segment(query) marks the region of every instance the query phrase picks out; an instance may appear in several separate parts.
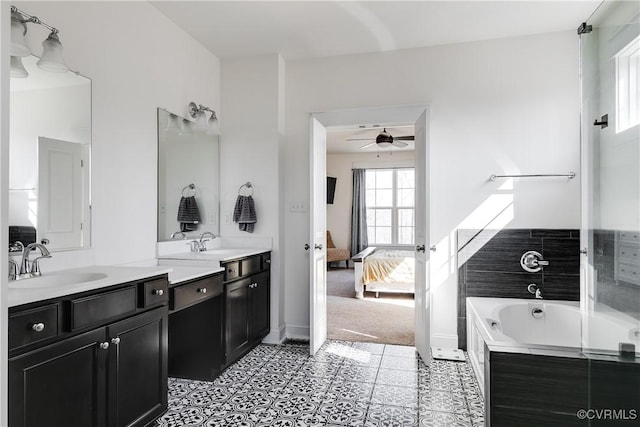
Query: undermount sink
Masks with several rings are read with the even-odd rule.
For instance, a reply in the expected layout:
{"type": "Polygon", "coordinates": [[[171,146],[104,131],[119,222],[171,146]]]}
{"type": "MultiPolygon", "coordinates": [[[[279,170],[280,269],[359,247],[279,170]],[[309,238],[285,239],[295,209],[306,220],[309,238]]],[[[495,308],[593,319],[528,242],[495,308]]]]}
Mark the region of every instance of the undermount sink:
{"type": "Polygon", "coordinates": [[[9,281],[9,288],[40,288],[64,285],[72,285],[91,282],[108,278],[106,273],[92,272],[65,272],[55,273],[45,273],[39,277],[9,281]]]}

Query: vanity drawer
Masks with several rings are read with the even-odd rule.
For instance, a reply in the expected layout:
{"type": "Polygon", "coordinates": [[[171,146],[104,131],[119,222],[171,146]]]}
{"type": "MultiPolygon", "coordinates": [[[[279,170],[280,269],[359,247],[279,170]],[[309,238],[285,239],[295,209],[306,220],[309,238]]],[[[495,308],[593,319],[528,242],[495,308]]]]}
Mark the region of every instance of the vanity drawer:
{"type": "Polygon", "coordinates": [[[131,285],[127,287],[112,291],[75,299],[69,300],[70,328],[72,332],[89,326],[96,325],[121,316],[135,313],[137,307],[136,298],[136,285],[131,285]]]}
{"type": "Polygon", "coordinates": [[[9,332],[9,348],[10,350],[41,341],[58,335],[58,321],[59,305],[58,303],[22,311],[9,315],[9,320],[8,324],[9,332]]]}
{"type": "Polygon", "coordinates": [[[164,277],[143,283],[140,287],[141,291],[140,300],[140,304],[142,308],[146,308],[165,303],[168,299],[168,282],[164,277]]]}
{"type": "Polygon", "coordinates": [[[185,308],[207,299],[215,297],[223,293],[223,281],[221,275],[216,275],[183,285],[177,286],[171,289],[170,309],[174,311],[185,308]]]}
{"type": "Polygon", "coordinates": [[[262,271],[262,263],[260,255],[256,255],[241,261],[242,266],[241,271],[243,277],[249,276],[262,271]]]}
{"type": "Polygon", "coordinates": [[[230,262],[226,264],[225,263],[224,281],[229,281],[237,278],[240,277],[240,262],[238,261],[233,261],[235,262],[230,262]]]}
{"type": "Polygon", "coordinates": [[[638,244],[640,244],[640,232],[636,231],[635,232],[629,231],[620,231],[618,232],[619,240],[621,241],[633,243],[638,244]]]}

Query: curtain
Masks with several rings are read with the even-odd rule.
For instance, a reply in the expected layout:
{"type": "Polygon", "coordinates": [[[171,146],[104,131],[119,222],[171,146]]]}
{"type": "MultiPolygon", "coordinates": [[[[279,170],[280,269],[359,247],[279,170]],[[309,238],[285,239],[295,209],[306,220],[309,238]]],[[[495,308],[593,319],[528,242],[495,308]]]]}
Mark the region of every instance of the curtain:
{"type": "Polygon", "coordinates": [[[353,196],[352,209],[351,232],[351,255],[353,256],[360,252],[368,246],[366,212],[366,204],[365,169],[353,169],[353,196]]]}

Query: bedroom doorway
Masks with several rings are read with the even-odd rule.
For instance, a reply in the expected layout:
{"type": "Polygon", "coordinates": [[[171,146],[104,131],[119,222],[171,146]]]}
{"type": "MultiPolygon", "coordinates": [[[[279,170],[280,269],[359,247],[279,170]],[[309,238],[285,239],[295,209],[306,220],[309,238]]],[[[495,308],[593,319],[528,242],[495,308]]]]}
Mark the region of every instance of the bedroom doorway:
{"type": "Polygon", "coordinates": [[[426,107],[411,106],[337,111],[312,114],[310,124],[311,131],[310,170],[311,193],[310,208],[310,245],[313,249],[310,258],[310,322],[311,354],[315,353],[327,337],[327,275],[324,266],[326,255],[326,171],[326,155],[327,129],[336,129],[356,126],[365,123],[413,123],[415,131],[416,158],[415,163],[415,222],[413,250],[415,254],[415,278],[414,327],[415,345],[425,363],[429,363],[429,317],[428,252],[423,249],[429,245],[428,184],[428,116],[426,107]]]}

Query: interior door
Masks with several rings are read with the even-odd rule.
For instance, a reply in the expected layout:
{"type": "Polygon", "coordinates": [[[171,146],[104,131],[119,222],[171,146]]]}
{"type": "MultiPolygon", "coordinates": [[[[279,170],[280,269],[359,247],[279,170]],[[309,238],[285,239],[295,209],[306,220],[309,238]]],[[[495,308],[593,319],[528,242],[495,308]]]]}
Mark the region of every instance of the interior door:
{"type": "Polygon", "coordinates": [[[415,259],[415,346],[424,363],[428,365],[430,361],[430,313],[429,252],[430,239],[429,226],[430,222],[429,211],[429,152],[428,119],[427,110],[425,110],[415,123],[415,155],[416,159],[415,172],[415,190],[416,194],[415,215],[415,242],[416,246],[415,259]]]}
{"type": "Polygon", "coordinates": [[[326,129],[316,118],[311,117],[310,127],[311,131],[311,148],[312,152],[310,163],[311,172],[310,187],[310,236],[309,245],[310,255],[309,259],[310,267],[310,354],[315,354],[326,340],[327,336],[327,307],[326,284],[326,162],[326,129]]]}
{"type": "Polygon", "coordinates": [[[38,168],[38,182],[39,195],[38,218],[38,240],[45,238],[50,240],[54,247],[82,247],[82,241],[82,144],[63,141],[43,137],[39,137],[38,168]]]}

